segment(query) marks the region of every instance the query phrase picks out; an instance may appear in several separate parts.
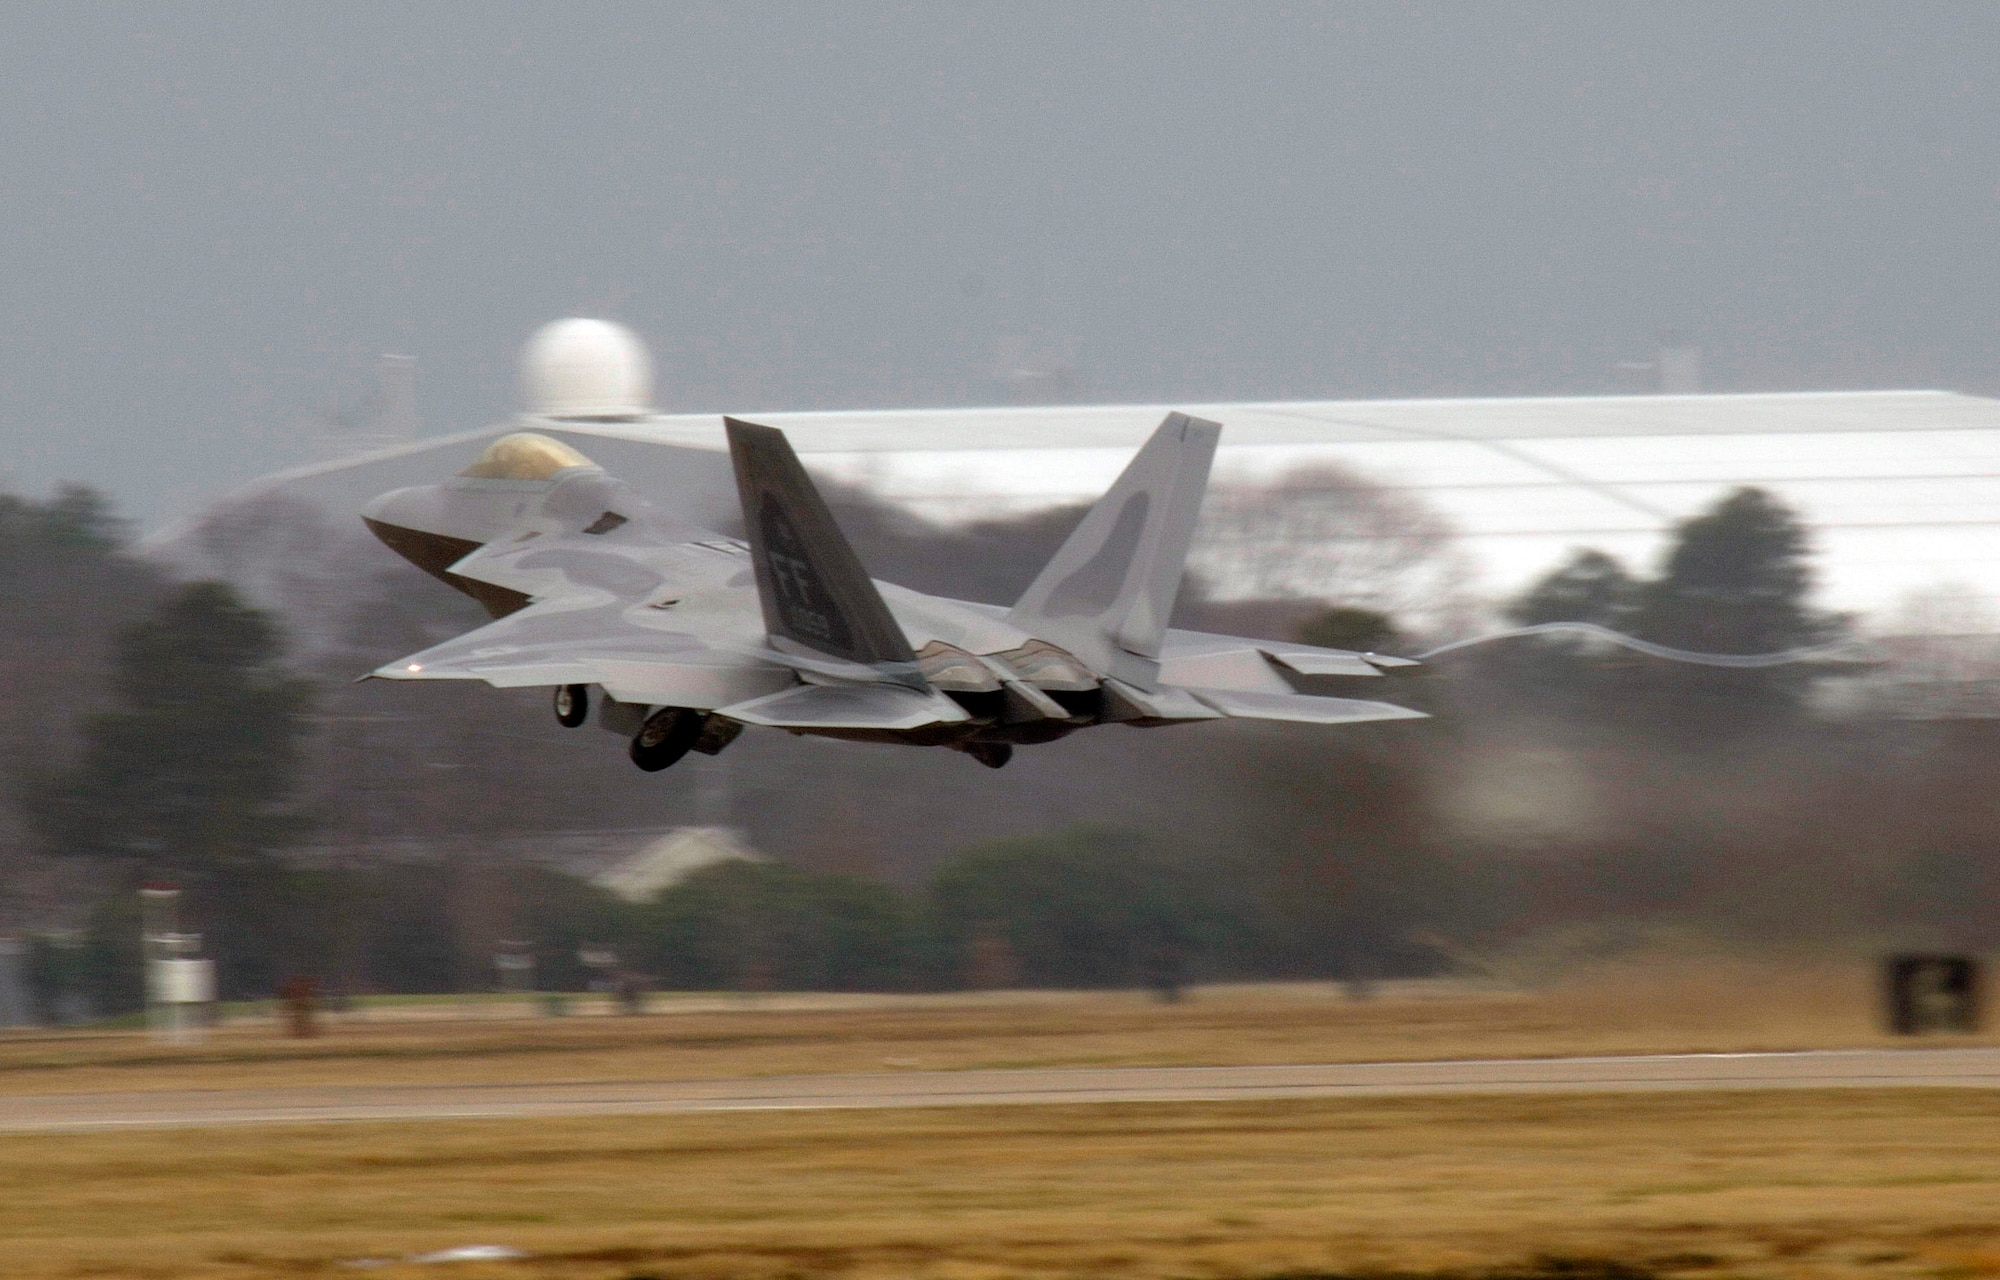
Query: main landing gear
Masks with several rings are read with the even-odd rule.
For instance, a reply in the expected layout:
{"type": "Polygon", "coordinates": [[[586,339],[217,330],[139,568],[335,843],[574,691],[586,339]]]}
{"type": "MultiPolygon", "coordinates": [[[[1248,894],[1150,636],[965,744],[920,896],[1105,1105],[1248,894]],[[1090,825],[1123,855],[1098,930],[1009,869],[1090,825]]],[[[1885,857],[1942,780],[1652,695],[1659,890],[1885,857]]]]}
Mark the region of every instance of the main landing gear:
{"type": "Polygon", "coordinates": [[[555,716],[559,724],[568,728],[578,727],[585,723],[589,709],[588,685],[571,684],[556,687],[553,703],[555,716]]]}
{"type": "Polygon", "coordinates": [[[680,760],[700,740],[706,716],[702,711],[669,707],[656,712],[646,720],[630,742],[630,758],[641,770],[652,772],[664,770],[680,760]]]}
{"type": "Polygon", "coordinates": [[[982,765],[992,769],[999,769],[1009,762],[1013,754],[1013,746],[1006,743],[989,743],[975,742],[962,747],[965,752],[982,765]]]}

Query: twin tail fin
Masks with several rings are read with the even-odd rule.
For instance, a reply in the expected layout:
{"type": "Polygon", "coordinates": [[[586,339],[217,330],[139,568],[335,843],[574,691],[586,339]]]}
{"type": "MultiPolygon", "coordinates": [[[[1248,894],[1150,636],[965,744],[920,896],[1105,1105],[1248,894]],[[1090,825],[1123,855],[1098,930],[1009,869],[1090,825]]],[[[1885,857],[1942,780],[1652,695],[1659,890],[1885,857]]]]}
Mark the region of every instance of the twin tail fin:
{"type": "Polygon", "coordinates": [[[1155,687],[1162,642],[1183,575],[1221,428],[1218,424],[1176,412],[1167,417],[1106,494],[1093,507],[1009,613],[1007,621],[1032,635],[1064,648],[1100,672],[1146,690],[1155,687]]]}
{"type": "Polygon", "coordinates": [[[766,628],[775,643],[787,642],[813,653],[872,668],[878,679],[921,691],[929,689],[907,639],[781,430],[725,417],[724,421],[766,628]]]}

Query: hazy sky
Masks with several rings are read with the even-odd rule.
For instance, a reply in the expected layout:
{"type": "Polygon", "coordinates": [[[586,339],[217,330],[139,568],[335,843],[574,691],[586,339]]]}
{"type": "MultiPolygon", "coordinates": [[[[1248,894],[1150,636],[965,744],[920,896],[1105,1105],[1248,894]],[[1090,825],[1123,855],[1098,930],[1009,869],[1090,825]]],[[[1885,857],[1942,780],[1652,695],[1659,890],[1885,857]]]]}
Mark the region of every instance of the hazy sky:
{"type": "Polygon", "coordinates": [[[431,431],[478,425],[513,407],[517,347],[543,321],[574,312],[624,319],[654,347],[665,408],[697,410],[959,403],[996,394],[984,375],[1003,334],[1075,349],[1087,399],[1552,393],[1617,389],[1616,361],[1646,357],[1662,324],[1703,346],[1713,390],[1916,385],[1999,389],[2000,5],[1497,5],[1144,4],[529,5],[425,3],[411,5],[7,5],[0,21],[0,429],[7,485],[34,492],[65,476],[109,487],[130,510],[153,519],[264,471],[311,457],[326,423],[367,396],[380,351],[418,356],[420,409],[431,431]]]}

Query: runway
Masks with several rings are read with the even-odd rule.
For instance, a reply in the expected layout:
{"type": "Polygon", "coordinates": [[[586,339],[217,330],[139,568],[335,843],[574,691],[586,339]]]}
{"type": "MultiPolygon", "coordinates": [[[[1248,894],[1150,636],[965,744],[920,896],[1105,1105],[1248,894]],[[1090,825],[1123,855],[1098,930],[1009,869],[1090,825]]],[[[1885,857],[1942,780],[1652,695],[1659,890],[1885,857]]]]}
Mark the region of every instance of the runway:
{"type": "Polygon", "coordinates": [[[747,1111],[1178,1102],[1467,1094],[1913,1087],[2000,1088],[2000,1048],[1915,1049],[1353,1063],[1323,1065],[984,1070],[659,1081],[613,1081],[552,1084],[330,1087],[48,1094],[0,1097],[0,1134],[367,1121],[402,1121],[747,1111]]]}

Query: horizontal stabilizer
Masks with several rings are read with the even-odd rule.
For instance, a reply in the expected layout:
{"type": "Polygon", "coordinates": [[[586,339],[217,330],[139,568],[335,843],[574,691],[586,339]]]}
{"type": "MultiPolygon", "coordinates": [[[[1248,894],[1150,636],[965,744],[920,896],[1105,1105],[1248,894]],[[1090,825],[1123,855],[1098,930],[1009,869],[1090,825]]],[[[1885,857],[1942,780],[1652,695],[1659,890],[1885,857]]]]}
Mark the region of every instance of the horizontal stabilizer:
{"type": "Polygon", "coordinates": [[[1393,671],[1399,674],[1422,665],[1412,659],[1368,653],[1352,653],[1314,649],[1291,649],[1267,647],[1263,650],[1274,660],[1298,674],[1308,676],[1351,676],[1364,677],[1379,676],[1393,671]]]}
{"type": "Polygon", "coordinates": [[[962,723],[970,717],[955,701],[931,690],[920,692],[897,685],[868,684],[864,685],[805,685],[718,709],[718,714],[748,724],[782,728],[830,729],[913,730],[937,724],[962,723]]]}
{"type": "Polygon", "coordinates": [[[1103,684],[1107,720],[1144,725],[1223,718],[1223,714],[1184,689],[1166,686],[1148,692],[1114,679],[1106,679],[1103,684]]]}
{"type": "Polygon", "coordinates": [[[1263,650],[1267,656],[1289,670],[1302,676],[1380,677],[1383,672],[1359,654],[1299,652],[1276,650],[1263,650]]]}
{"type": "Polygon", "coordinates": [[[1416,660],[1379,654],[1173,629],[1168,631],[1160,658],[1160,682],[1185,687],[1280,693],[1295,692],[1298,684],[1291,677],[1375,678],[1384,675],[1409,675],[1422,669],[1416,660]]]}
{"type": "Polygon", "coordinates": [[[1206,704],[1231,717],[1314,724],[1340,724],[1376,721],[1428,718],[1425,713],[1388,703],[1329,697],[1205,689],[1188,690],[1206,704]]]}

